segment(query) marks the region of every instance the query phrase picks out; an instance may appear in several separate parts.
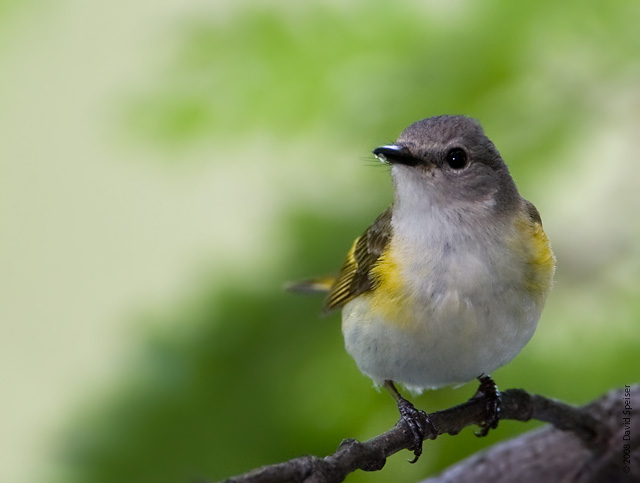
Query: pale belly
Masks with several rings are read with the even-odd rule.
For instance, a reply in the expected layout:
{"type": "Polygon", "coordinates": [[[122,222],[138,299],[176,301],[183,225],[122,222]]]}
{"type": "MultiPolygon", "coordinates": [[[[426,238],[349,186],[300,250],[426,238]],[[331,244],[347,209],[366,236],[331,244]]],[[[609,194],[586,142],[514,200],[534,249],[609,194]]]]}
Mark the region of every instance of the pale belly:
{"type": "Polygon", "coordinates": [[[465,383],[483,374],[488,374],[513,359],[530,339],[536,328],[541,308],[529,294],[521,281],[507,278],[501,283],[492,283],[491,277],[481,271],[469,275],[462,271],[458,281],[454,270],[452,277],[444,281],[440,278],[431,281],[427,278],[416,287],[417,293],[411,298],[395,297],[391,303],[381,303],[380,296],[374,293],[362,295],[346,304],[343,310],[343,332],[347,351],[355,360],[360,370],[379,384],[388,379],[402,383],[413,391],[465,383]]]}

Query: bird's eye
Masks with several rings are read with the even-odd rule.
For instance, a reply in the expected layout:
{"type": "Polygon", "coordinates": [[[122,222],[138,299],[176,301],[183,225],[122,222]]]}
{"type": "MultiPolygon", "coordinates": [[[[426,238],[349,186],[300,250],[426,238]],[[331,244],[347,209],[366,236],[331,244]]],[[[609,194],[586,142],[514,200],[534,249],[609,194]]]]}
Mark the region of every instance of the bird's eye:
{"type": "Polygon", "coordinates": [[[446,161],[450,168],[455,170],[459,170],[464,168],[468,165],[468,160],[467,153],[461,148],[452,148],[447,152],[446,157],[446,161]]]}

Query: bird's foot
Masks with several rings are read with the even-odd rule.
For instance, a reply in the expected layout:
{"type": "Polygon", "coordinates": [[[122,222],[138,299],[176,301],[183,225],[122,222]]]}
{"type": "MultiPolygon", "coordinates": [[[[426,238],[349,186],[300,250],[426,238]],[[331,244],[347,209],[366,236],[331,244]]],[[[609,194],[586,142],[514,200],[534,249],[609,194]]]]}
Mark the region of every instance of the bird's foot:
{"type": "Polygon", "coordinates": [[[408,462],[413,463],[417,462],[422,452],[423,441],[427,434],[433,435],[433,440],[437,434],[437,430],[425,412],[421,410],[417,410],[412,403],[400,396],[398,399],[398,407],[401,417],[411,432],[413,437],[413,445],[410,449],[414,451],[414,458],[408,462]]]}
{"type": "Polygon", "coordinates": [[[487,435],[491,429],[497,428],[501,416],[502,408],[502,398],[496,384],[490,376],[483,375],[479,377],[480,385],[472,399],[476,399],[481,398],[485,400],[485,413],[483,421],[479,425],[481,431],[475,432],[476,436],[483,437],[487,435]]]}

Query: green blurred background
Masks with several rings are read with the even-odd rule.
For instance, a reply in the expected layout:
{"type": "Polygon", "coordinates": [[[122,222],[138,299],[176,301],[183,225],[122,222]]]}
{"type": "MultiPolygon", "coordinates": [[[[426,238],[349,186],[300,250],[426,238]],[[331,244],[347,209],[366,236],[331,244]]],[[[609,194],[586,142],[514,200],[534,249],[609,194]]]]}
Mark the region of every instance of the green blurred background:
{"type": "MultiPolygon", "coordinates": [[[[343,349],[338,315],[319,319],[321,300],[282,293],[283,282],[336,270],[352,240],[390,203],[392,194],[387,169],[374,162],[370,149],[394,139],[409,122],[436,114],[461,113],[479,118],[507,161],[523,195],[538,205],[559,261],[555,286],[535,337],[513,363],[493,374],[501,388],[516,387],[582,404],[614,387],[640,381],[640,303],[639,142],[640,124],[640,4],[636,1],[369,1],[339,2],[160,0],[98,3],[75,0],[4,0],[0,2],[0,371],[0,480],[16,482],[183,482],[201,478],[214,480],[302,454],[330,454],[344,437],[367,439],[393,426],[398,415],[389,395],[375,391],[343,349]]],[[[350,475],[348,482],[417,481],[486,446],[535,426],[505,421],[483,441],[469,431],[428,443],[419,464],[408,465],[409,452],[391,457],[382,473],[350,475]]],[[[424,394],[414,402],[430,411],[465,401],[476,388],[472,385],[424,394]]]]}

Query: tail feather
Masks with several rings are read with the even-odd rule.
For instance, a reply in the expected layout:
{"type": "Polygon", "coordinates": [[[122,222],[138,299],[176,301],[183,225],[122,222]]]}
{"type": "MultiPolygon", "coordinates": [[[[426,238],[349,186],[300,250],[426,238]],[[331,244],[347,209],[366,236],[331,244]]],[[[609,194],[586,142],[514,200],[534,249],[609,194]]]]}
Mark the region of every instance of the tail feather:
{"type": "Polygon", "coordinates": [[[325,293],[329,292],[336,279],[336,276],[327,276],[323,277],[319,277],[312,279],[285,283],[285,290],[296,293],[308,294],[325,293]]]}

